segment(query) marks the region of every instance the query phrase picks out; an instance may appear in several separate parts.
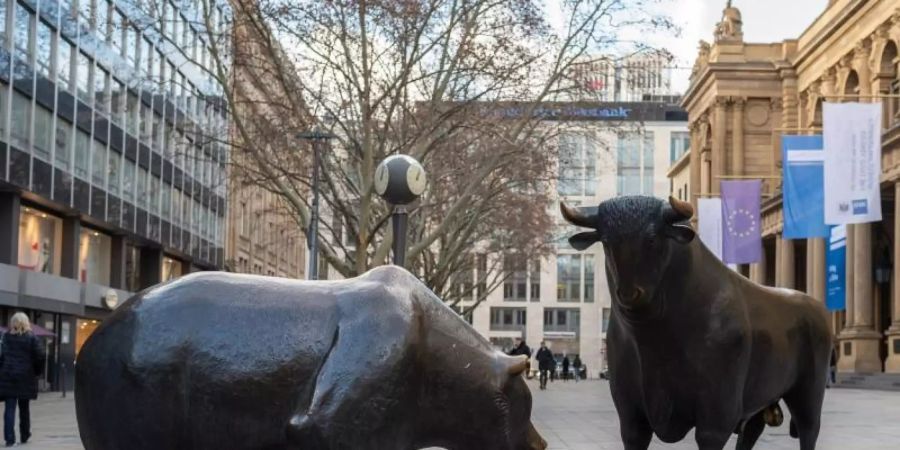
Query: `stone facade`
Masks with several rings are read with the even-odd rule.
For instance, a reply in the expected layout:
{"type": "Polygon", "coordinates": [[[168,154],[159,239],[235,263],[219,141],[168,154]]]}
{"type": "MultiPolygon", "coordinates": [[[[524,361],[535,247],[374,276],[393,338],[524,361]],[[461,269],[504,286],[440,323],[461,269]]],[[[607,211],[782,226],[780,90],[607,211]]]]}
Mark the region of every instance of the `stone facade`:
{"type": "Polygon", "coordinates": [[[721,179],[760,178],[764,180],[762,222],[765,258],[747,268],[751,279],[761,283],[802,290],[823,301],[825,294],[824,266],[825,246],[823,239],[782,240],[780,137],[784,134],[805,134],[821,132],[823,101],[883,101],[884,108],[882,171],[883,222],[848,226],[847,310],[833,313],[833,325],[838,341],[839,371],[857,373],[900,372],[900,265],[894,260],[900,253],[900,221],[895,220],[895,199],[900,192],[900,124],[898,58],[900,39],[900,4],[895,1],[855,0],[833,0],[813,23],[798,38],[775,43],[744,43],[740,11],[729,4],[715,30],[713,44],[702,42],[683,104],[688,111],[692,142],[687,164],[679,160],[668,172],[674,187],[687,178],[693,203],[698,197],[718,195],[721,179]],[[878,268],[891,271],[890,280],[876,281],[875,272],[878,268]]]}

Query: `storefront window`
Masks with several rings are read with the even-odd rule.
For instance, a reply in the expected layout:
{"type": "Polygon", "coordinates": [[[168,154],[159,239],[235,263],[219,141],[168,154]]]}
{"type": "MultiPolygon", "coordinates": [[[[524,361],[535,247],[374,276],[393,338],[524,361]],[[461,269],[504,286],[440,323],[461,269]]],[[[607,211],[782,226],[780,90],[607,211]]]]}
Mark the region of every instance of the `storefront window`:
{"type": "Polygon", "coordinates": [[[33,271],[54,274],[60,274],[60,261],[62,234],[62,220],[58,218],[27,207],[22,209],[20,216],[18,262],[20,268],[33,271]]]}
{"type": "Polygon", "coordinates": [[[100,325],[100,322],[96,320],[90,320],[78,319],[77,321],[75,343],[75,356],[77,357],[82,347],[86,341],[100,325]]]}
{"type": "Polygon", "coordinates": [[[164,282],[174,279],[182,275],[182,263],[179,261],[169,257],[164,256],[162,264],[162,272],[161,281],[164,282]]]}
{"type": "Polygon", "coordinates": [[[90,229],[83,229],[80,237],[79,260],[79,270],[78,275],[79,281],[83,282],[108,286],[110,279],[111,243],[111,238],[106,235],[90,229]]]}

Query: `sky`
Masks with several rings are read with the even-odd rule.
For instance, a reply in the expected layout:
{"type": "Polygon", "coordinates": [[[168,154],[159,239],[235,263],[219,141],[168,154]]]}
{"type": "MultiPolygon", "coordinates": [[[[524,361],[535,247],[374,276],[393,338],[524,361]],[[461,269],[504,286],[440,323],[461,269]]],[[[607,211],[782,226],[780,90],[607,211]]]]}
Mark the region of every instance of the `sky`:
{"type": "MultiPolygon", "coordinates": [[[[745,42],[779,42],[785,39],[798,37],[826,7],[828,0],[733,0],[732,4],[742,12],[744,38],[745,42]]],[[[687,78],[697,54],[698,43],[702,39],[712,43],[715,24],[720,20],[726,0],[663,0],[663,8],[681,29],[681,35],[674,38],[668,36],[669,45],[663,44],[679,59],[679,66],[687,68],[673,72],[673,81],[676,92],[683,93],[687,86],[687,78]]]]}
{"type": "MultiPolygon", "coordinates": [[[[712,43],[715,24],[720,21],[727,0],[658,0],[660,11],[671,18],[680,31],[676,37],[669,33],[649,37],[648,41],[652,46],[665,48],[675,55],[679,69],[673,71],[673,87],[676,93],[683,93],[687,88],[690,71],[697,54],[698,43],[702,39],[712,43]]],[[[757,42],[761,43],[778,42],[790,38],[797,38],[824,10],[829,0],[732,0],[733,6],[738,8],[742,14],[744,38],[745,42],[757,42]]],[[[563,17],[555,5],[564,0],[546,0],[548,19],[558,30],[562,30],[563,17]]]]}

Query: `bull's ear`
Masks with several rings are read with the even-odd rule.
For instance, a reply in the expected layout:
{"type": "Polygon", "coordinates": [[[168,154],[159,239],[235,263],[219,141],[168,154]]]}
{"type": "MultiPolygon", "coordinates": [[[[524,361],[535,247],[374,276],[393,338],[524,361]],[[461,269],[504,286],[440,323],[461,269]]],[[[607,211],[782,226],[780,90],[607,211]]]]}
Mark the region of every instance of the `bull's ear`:
{"type": "Polygon", "coordinates": [[[694,238],[696,234],[694,230],[687,223],[676,223],[678,224],[667,225],[665,228],[665,232],[668,237],[682,244],[690,243],[694,238]]]}
{"type": "Polygon", "coordinates": [[[594,231],[595,232],[585,232],[579,233],[570,237],[568,241],[573,248],[577,250],[582,251],[588,248],[595,243],[601,240],[601,236],[598,232],[594,231]]]}

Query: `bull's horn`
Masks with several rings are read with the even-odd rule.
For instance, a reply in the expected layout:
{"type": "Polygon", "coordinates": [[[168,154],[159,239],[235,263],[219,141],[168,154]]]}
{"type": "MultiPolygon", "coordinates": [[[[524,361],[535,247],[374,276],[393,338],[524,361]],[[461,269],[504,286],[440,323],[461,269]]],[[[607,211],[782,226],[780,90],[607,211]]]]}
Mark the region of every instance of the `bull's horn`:
{"type": "Polygon", "coordinates": [[[677,213],[679,220],[685,220],[689,219],[693,216],[694,212],[694,208],[690,202],[682,201],[670,195],[669,199],[669,203],[673,210],[677,213]]]}
{"type": "Polygon", "coordinates": [[[507,369],[507,374],[512,377],[512,376],[516,376],[522,373],[527,369],[528,357],[524,355],[517,355],[516,357],[510,358],[510,363],[507,369]]]}
{"type": "Polygon", "coordinates": [[[596,226],[596,217],[586,215],[579,211],[568,206],[564,202],[560,202],[560,211],[565,220],[574,225],[587,228],[592,228],[596,226]]]}

